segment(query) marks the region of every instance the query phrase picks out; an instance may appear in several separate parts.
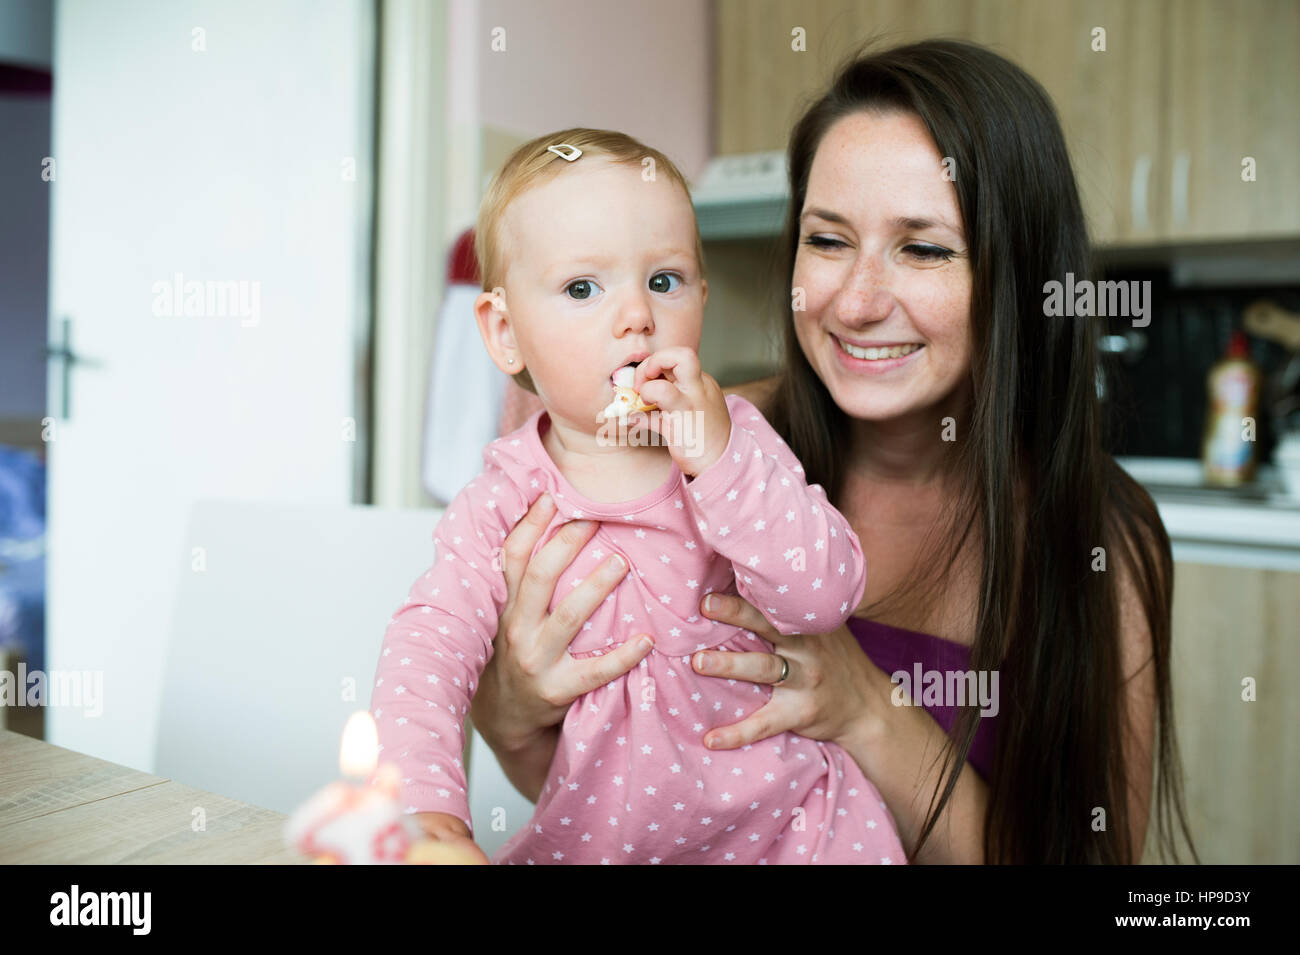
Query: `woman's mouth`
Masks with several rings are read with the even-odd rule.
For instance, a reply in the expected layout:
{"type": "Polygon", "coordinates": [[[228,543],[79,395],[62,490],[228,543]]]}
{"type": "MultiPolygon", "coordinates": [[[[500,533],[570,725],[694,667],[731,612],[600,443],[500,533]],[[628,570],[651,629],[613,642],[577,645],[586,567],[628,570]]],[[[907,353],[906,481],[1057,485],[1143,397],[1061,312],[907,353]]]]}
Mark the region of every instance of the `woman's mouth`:
{"type": "Polygon", "coordinates": [[[837,346],[837,353],[842,364],[851,370],[858,371],[879,372],[886,371],[904,364],[925,347],[919,343],[883,343],[879,345],[861,346],[848,343],[832,333],[837,346]]]}

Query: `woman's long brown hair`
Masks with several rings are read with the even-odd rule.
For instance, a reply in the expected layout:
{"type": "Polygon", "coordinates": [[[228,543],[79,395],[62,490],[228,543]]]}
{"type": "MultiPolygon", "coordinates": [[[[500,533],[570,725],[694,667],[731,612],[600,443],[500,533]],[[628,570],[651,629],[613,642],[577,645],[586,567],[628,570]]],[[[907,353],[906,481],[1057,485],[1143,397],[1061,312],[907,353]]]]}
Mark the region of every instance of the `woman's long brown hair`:
{"type": "MultiPolygon", "coordinates": [[[[1123,731],[1125,718],[1117,570],[1127,567],[1138,591],[1150,633],[1158,703],[1154,812],[1161,856],[1177,859],[1173,813],[1196,859],[1184,811],[1170,681],[1172,558],[1168,537],[1150,496],[1103,451],[1102,411],[1096,390],[1096,319],[1045,316],[1044,282],[1094,277],[1084,217],[1060,124],[1046,92],[1018,66],[979,46],[957,41],[933,40],[853,57],[797,122],[788,146],[791,202],[782,237],[780,266],[791,285],[809,173],[818,145],[835,121],[863,110],[903,110],[921,118],[942,156],[951,158],[972,270],[969,421],[959,421],[948,474],[962,495],[940,539],[939,585],[963,546],[974,545],[980,560],[978,611],[970,657],[972,670],[1000,670],[1001,704],[984,842],[986,861],[1034,863],[1137,863],[1144,847],[1132,845],[1123,731]],[[1095,547],[1105,547],[1107,572],[1094,571],[1095,547]]],[[[832,501],[841,501],[851,424],[809,364],[795,336],[791,298],[786,294],[784,365],[767,416],[803,463],[809,482],[822,484],[832,501]]],[[[978,709],[963,706],[942,755],[943,769],[911,858],[922,848],[949,800],[978,728],[978,709]]]]}

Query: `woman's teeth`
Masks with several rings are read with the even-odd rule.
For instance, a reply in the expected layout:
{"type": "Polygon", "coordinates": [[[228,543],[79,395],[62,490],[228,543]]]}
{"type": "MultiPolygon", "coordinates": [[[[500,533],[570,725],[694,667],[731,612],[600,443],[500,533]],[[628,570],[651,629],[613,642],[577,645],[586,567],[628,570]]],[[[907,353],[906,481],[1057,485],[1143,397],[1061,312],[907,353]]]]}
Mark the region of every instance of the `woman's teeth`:
{"type": "Polygon", "coordinates": [[[911,344],[886,347],[861,347],[849,344],[836,337],[836,341],[845,352],[856,358],[866,360],[875,360],[904,357],[923,347],[919,344],[911,344]]]}

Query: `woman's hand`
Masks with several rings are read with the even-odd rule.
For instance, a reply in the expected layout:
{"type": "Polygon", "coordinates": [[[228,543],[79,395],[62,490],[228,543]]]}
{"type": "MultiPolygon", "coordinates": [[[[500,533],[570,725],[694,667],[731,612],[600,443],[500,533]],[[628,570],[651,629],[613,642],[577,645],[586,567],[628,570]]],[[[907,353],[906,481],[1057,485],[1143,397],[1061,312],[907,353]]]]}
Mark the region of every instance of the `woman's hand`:
{"type": "Polygon", "coordinates": [[[566,595],[553,612],[547,613],[557,582],[599,526],[591,521],[569,521],[529,560],[535,546],[555,514],[554,502],[545,493],[536,501],[503,543],[503,569],[509,594],[499,622],[493,656],[483,674],[471,705],[471,719],[495,752],[512,783],[534,802],[540,790],[558,738],[558,727],[574,699],[605,684],[636,666],[654,644],[648,634],[637,635],[609,653],[581,660],[570,657],[566,650],[588,618],[629,570],[615,554],[566,595]]]}
{"type": "MultiPolygon", "coordinates": [[[[781,677],[781,656],[790,661],[788,679],[775,687],[765,706],[738,723],[709,730],[703,739],[709,748],[730,749],[788,730],[806,737],[840,744],[881,794],[892,813],[905,847],[916,846],[927,811],[927,801],[942,783],[939,762],[932,757],[948,744],[947,734],[922,707],[893,705],[891,679],[869,659],[845,625],[828,634],[783,636],[753,606],[736,596],[709,594],[719,603],[714,610],[701,604],[701,611],[711,618],[745,628],[774,644],[780,653],[699,651],[691,657],[694,670],[705,675],[774,685],[781,677]]],[[[989,787],[969,765],[963,765],[950,800],[924,849],[909,862],[982,863],[989,787]]]]}
{"type": "Polygon", "coordinates": [[[845,625],[830,633],[809,636],[780,634],[755,607],[737,596],[710,594],[700,606],[706,616],[750,631],[775,645],[780,654],[758,652],[700,651],[692,655],[692,667],[702,675],[773,685],[781,678],[781,656],[790,662],[788,679],[774,687],[769,702],[740,722],[709,730],[703,740],[711,749],[733,749],[788,730],[813,739],[841,742],[860,737],[870,717],[862,688],[877,685],[884,675],[865,654],[845,625]]]}

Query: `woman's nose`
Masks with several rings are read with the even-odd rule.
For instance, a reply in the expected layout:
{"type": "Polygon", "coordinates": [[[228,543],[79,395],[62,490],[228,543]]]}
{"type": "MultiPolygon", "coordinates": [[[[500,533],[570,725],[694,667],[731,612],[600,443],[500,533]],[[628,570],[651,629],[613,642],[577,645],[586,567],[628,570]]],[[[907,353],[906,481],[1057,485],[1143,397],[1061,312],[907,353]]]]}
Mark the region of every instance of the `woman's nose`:
{"type": "Polygon", "coordinates": [[[836,300],[837,317],[844,326],[851,326],[855,323],[864,323],[884,320],[892,312],[894,302],[886,266],[873,255],[863,254],[856,260],[836,300]]]}

